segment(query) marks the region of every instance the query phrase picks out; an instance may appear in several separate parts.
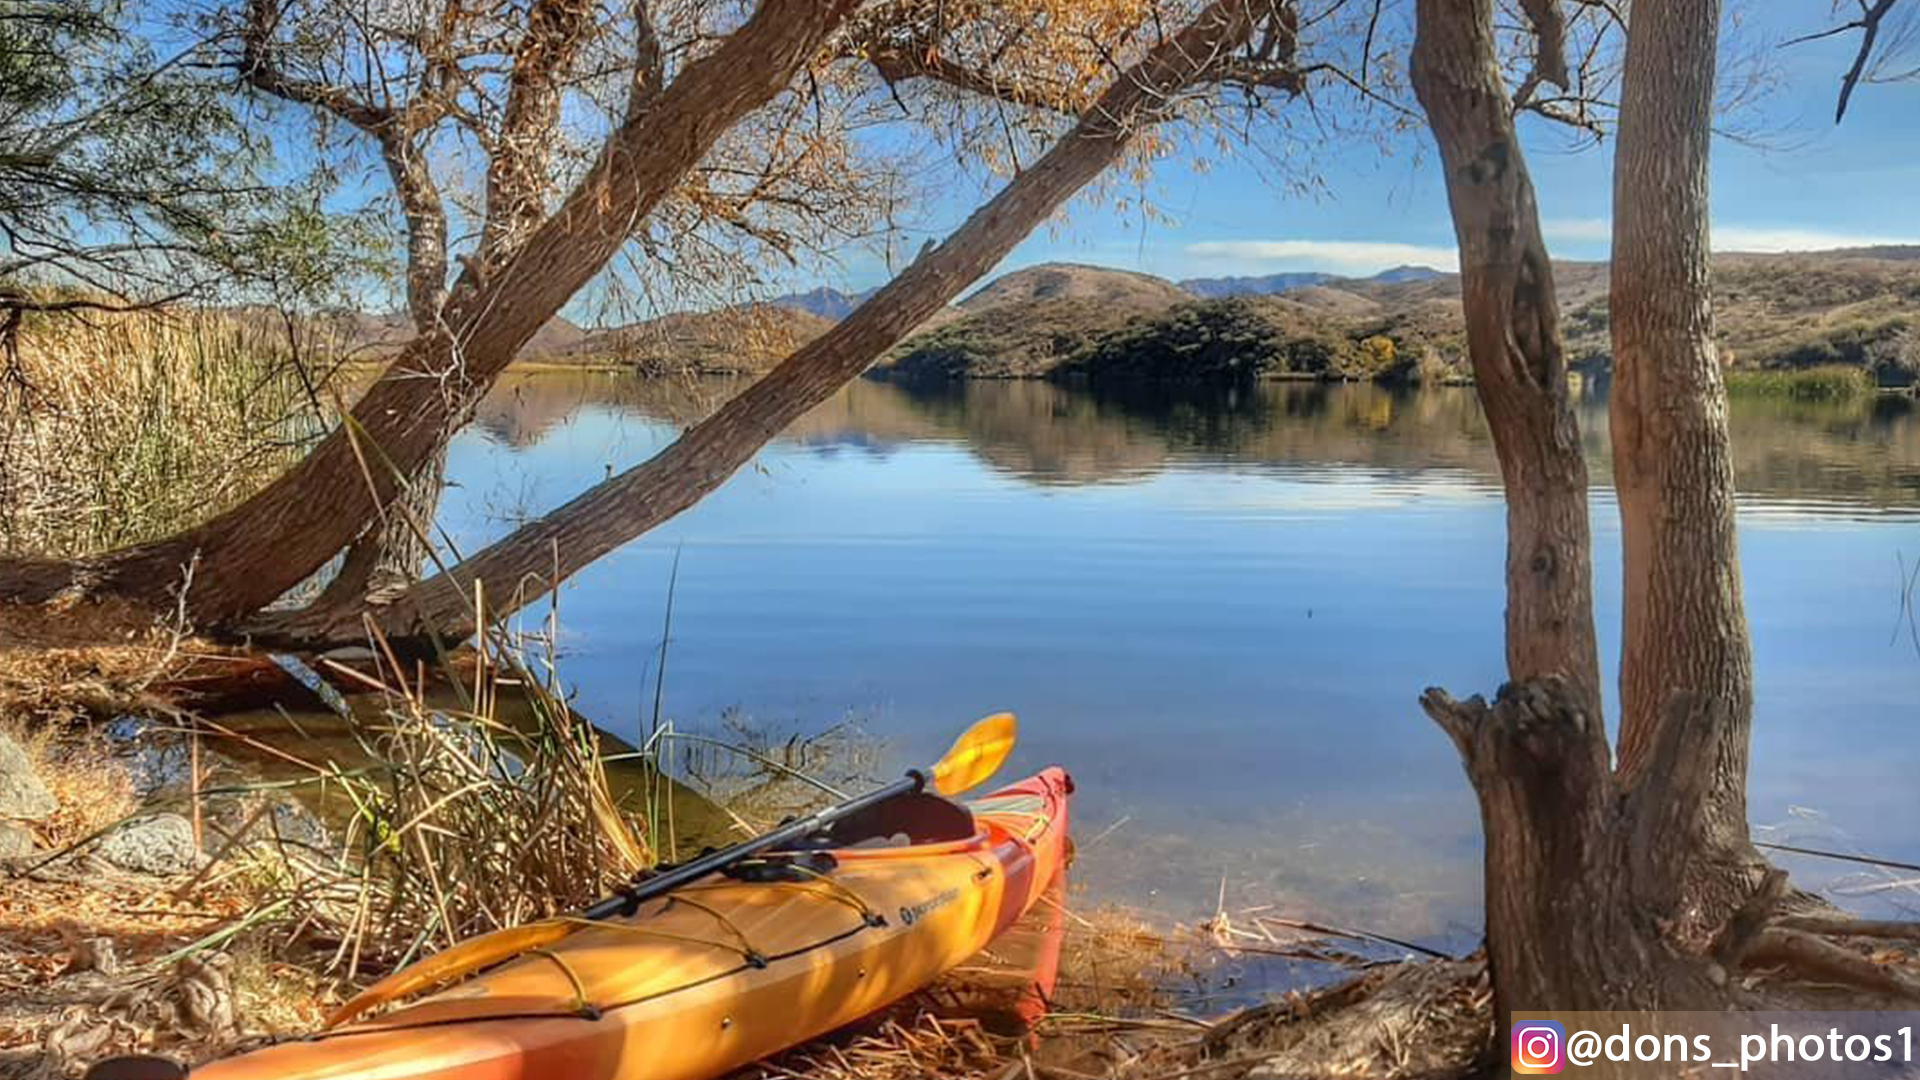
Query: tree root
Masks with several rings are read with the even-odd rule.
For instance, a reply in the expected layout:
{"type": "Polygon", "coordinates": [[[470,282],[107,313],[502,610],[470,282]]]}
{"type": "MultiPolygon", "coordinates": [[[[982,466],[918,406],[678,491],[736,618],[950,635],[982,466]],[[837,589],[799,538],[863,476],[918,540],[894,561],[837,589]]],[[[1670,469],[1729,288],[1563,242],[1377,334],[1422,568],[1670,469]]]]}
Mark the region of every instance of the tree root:
{"type": "Polygon", "coordinates": [[[1859,920],[1836,916],[1791,915],[1773,920],[1770,925],[1775,928],[1831,937],[1857,937],[1920,943],[1920,922],[1859,920]]]}
{"type": "Polygon", "coordinates": [[[1454,1080],[1471,1075],[1491,1060],[1494,1050],[1491,991],[1483,958],[1462,960],[1411,961],[1382,967],[1335,986],[1246,1009],[1219,1021],[1197,1039],[1156,1047],[1110,1071],[1108,1080],[1170,1080],[1175,1077],[1211,1080],[1263,1080],[1299,1077],[1362,1076],[1378,1080],[1454,1080]]]}
{"type": "Polygon", "coordinates": [[[1853,988],[1910,1002],[1920,1001],[1920,980],[1897,969],[1877,963],[1867,957],[1808,932],[1770,926],[1761,932],[1746,951],[1743,958],[1744,966],[1750,970],[1781,969],[1809,981],[1853,988]]]}

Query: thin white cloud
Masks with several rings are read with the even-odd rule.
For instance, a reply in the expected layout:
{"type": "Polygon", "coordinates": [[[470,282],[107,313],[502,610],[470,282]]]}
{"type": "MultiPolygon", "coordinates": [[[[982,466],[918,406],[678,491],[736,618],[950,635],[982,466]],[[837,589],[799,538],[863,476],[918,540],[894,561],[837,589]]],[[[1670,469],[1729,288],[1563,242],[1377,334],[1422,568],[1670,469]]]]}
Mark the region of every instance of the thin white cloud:
{"type": "MultiPolygon", "coordinates": [[[[1713,226],[1712,243],[1716,251],[1731,252],[1775,253],[1920,243],[1913,236],[1903,237],[1798,227],[1717,223],[1713,226]]],[[[1549,244],[1610,243],[1612,224],[1607,218],[1549,219],[1542,220],[1542,231],[1549,244]]]]}
{"type": "Polygon", "coordinates": [[[1910,234],[1905,238],[1887,235],[1871,235],[1811,229],[1716,224],[1713,228],[1712,242],[1715,250],[1722,251],[1770,253],[1775,252],[1812,251],[1869,246],[1911,244],[1919,242],[1910,234]]]}
{"type": "Polygon", "coordinates": [[[1591,218],[1546,218],[1541,221],[1542,236],[1549,242],[1610,242],[1612,224],[1608,218],[1591,218]]]}
{"type": "MultiPolygon", "coordinates": [[[[1383,241],[1282,239],[1198,241],[1184,247],[1187,257],[1215,264],[1215,272],[1255,273],[1288,270],[1314,270],[1361,277],[1402,265],[1418,265],[1451,271],[1459,269],[1455,248],[1383,241]]],[[[1920,245],[1920,238],[1779,226],[1715,224],[1712,238],[1715,251],[1769,253],[1825,250],[1883,245],[1920,245]]],[[[1542,232],[1549,245],[1586,248],[1578,257],[1605,258],[1613,224],[1606,218],[1587,218],[1548,218],[1542,220],[1542,232]]]]}
{"type": "Polygon", "coordinates": [[[1204,241],[1187,245],[1184,253],[1192,258],[1230,262],[1245,270],[1264,268],[1313,270],[1352,275],[1365,275],[1402,265],[1421,265],[1443,270],[1457,270],[1458,258],[1454,248],[1390,242],[1333,240],[1275,239],[1255,240],[1204,241]]]}

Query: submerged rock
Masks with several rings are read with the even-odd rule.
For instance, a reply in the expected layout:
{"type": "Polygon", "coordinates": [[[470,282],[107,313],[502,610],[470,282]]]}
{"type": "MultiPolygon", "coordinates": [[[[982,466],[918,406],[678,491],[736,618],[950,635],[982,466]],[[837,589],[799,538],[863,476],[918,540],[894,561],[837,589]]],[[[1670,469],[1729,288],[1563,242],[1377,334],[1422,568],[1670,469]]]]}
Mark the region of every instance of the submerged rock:
{"type": "Polygon", "coordinates": [[[58,802],[39,777],[30,758],[16,740],[0,731],[0,819],[42,820],[58,810],[58,802]]]}
{"type": "Polygon", "coordinates": [[[199,866],[201,855],[195,842],[191,823],[179,814],[161,813],[134,819],[106,836],[101,842],[98,851],[101,858],[122,869],[157,875],[174,875],[188,873],[199,866]]]}

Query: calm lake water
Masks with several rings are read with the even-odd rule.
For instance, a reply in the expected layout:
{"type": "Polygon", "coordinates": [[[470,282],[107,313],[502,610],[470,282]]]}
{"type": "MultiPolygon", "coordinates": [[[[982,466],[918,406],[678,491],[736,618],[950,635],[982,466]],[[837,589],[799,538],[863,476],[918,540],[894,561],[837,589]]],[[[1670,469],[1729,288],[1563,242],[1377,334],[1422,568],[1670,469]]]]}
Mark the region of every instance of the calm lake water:
{"type": "MultiPolygon", "coordinates": [[[[680,557],[663,712],[684,728],[714,728],[731,709],[775,730],[815,731],[851,717],[904,762],[933,756],[968,720],[1002,708],[1020,713],[1024,735],[1011,771],[1061,761],[1079,777],[1077,881],[1090,899],[1139,905],[1181,920],[1255,903],[1461,948],[1479,936],[1479,819],[1452,747],[1415,705],[1423,686],[1490,693],[1501,680],[1503,510],[1489,440],[1471,391],[1270,384],[1236,392],[1096,396],[1037,383],[977,383],[926,390],[860,382],[815,411],[706,502],[576,577],[560,595],[562,670],[586,715],[630,738],[645,725],[672,564],[680,557]]],[[[1900,619],[1900,569],[1920,557],[1920,408],[1901,398],[1836,407],[1738,401],[1732,419],[1742,501],[1742,553],[1759,680],[1751,812],[1774,838],[1920,861],[1920,655],[1900,619]]],[[[466,551],[656,451],[730,389],[571,373],[529,376],[502,385],[454,449],[442,522],[466,551]]],[[[1600,629],[1607,658],[1618,652],[1618,524],[1610,490],[1604,401],[1581,406],[1594,477],[1600,629]]],[[[1794,873],[1870,909],[1920,900],[1850,866],[1793,860],[1794,873]]]]}

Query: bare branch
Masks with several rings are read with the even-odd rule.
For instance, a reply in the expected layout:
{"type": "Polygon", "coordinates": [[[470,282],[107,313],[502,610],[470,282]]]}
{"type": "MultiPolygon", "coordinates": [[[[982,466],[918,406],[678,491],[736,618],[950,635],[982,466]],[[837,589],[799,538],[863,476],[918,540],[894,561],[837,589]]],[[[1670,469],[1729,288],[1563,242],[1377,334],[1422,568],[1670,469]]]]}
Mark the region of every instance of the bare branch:
{"type": "MultiPolygon", "coordinates": [[[[1782,43],[1781,48],[1818,41],[1856,31],[1860,33],[1860,43],[1850,67],[1843,76],[1835,114],[1835,124],[1842,122],[1853,94],[1860,83],[1878,81],[1872,74],[1875,50],[1879,46],[1888,16],[1901,0],[1858,0],[1861,10],[1859,18],[1822,30],[1792,38],[1782,43]]],[[[1920,69],[1893,75],[1892,79],[1910,78],[1920,75],[1920,69]]],[[[1897,42],[1888,48],[1898,48],[1897,42]]]]}
{"type": "Polygon", "coordinates": [[[1535,94],[1542,83],[1548,83],[1566,92],[1570,84],[1566,52],[1567,22],[1558,0],[1520,0],[1535,37],[1534,66],[1512,97],[1515,110],[1531,108],[1535,94]]]}
{"type": "Polygon", "coordinates": [[[1858,25],[1862,32],[1860,46],[1851,67],[1844,77],[1836,108],[1835,121],[1837,125],[1843,120],[1852,94],[1866,72],[1885,18],[1899,0],[1875,0],[1871,7],[1865,9],[1858,25]]]}
{"type": "Polygon", "coordinates": [[[392,109],[362,99],[344,87],[293,77],[276,64],[272,50],[272,40],[278,26],[281,11],[274,0],[250,0],[246,27],[242,33],[242,55],[239,65],[240,74],[249,84],[262,91],[285,100],[326,111],[364,131],[375,135],[393,122],[395,115],[392,109]]]}
{"type": "Polygon", "coordinates": [[[975,95],[1020,106],[1068,112],[1069,91],[1058,86],[1005,83],[990,72],[949,61],[935,48],[907,44],[870,49],[865,57],[885,82],[891,84],[919,79],[929,79],[975,95]]]}
{"type": "Polygon", "coordinates": [[[665,83],[664,60],[658,35],[652,19],[649,0],[634,0],[633,11],[636,38],[632,80],[626,117],[629,124],[646,111],[660,92],[665,83]]]}

